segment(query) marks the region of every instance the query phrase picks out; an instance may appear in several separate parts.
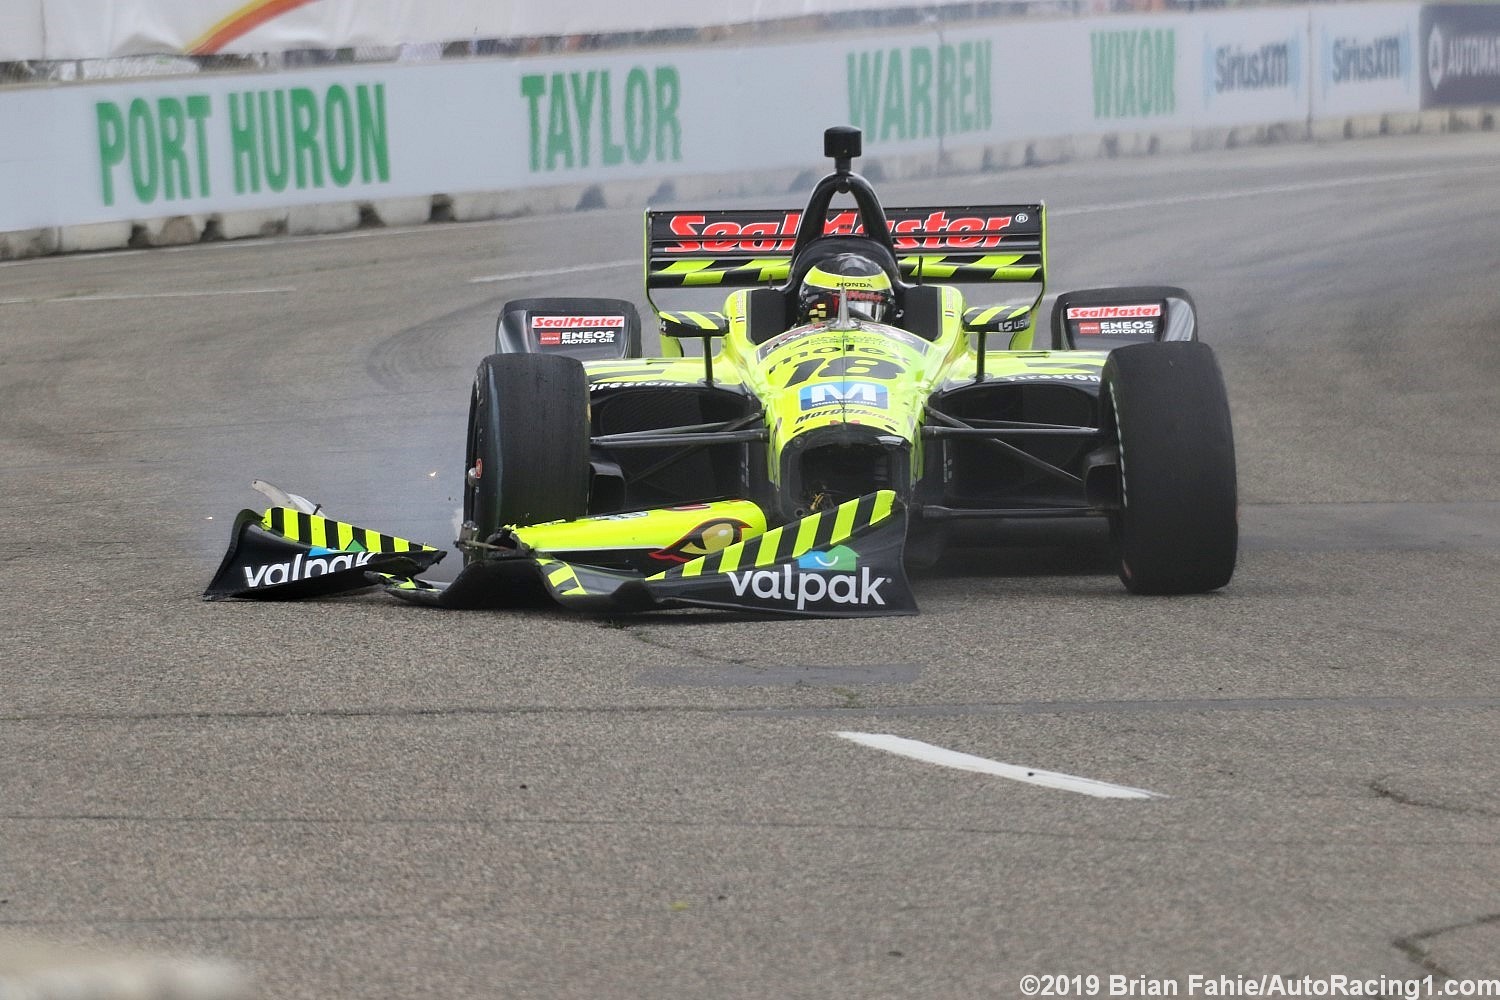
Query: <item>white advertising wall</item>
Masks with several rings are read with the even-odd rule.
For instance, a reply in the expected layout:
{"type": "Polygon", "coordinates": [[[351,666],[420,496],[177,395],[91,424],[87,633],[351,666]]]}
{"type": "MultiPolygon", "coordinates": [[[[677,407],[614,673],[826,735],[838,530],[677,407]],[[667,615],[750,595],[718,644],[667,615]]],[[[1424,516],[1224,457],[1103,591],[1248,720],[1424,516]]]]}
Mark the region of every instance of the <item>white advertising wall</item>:
{"type": "Polygon", "coordinates": [[[1420,100],[1417,12],[1408,4],[1367,4],[1356,7],[1340,5],[1312,9],[1312,38],[1315,70],[1311,82],[1314,111],[1317,115],[1357,114],[1416,109],[1420,100]]]}
{"type": "Polygon", "coordinates": [[[1199,78],[1184,96],[1189,107],[1201,111],[1209,121],[1292,120],[1306,116],[1309,110],[1308,93],[1308,35],[1306,18],[1288,18],[1269,11],[1240,16],[1205,19],[1197,45],[1199,78]]]}
{"type": "Polygon", "coordinates": [[[1299,121],[1323,115],[1415,111],[1420,100],[1411,55],[1419,8],[1415,3],[1004,23],[960,31],[820,36],[816,42],[763,46],[642,49],[561,57],[481,58],[422,64],[351,65],[276,74],[210,75],[0,91],[0,207],[0,231],[296,205],[817,165],[822,128],[848,122],[864,128],[866,156],[931,152],[1046,137],[1299,121]]]}

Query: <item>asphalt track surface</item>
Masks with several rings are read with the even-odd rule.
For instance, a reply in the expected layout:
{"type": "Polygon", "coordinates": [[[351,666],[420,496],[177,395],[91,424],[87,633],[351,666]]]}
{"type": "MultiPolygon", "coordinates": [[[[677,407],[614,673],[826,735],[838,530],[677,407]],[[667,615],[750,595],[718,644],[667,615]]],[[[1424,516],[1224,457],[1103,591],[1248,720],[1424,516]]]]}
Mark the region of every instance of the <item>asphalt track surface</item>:
{"type": "Polygon", "coordinates": [[[275,997],[1012,997],[1023,974],[1500,977],[1500,405],[1500,136],[1478,134],[1375,140],[1056,166],[883,189],[888,204],[1047,199],[1055,289],[1159,280],[1187,286],[1227,375],[1238,439],[1244,545],[1234,583],[1216,595],[1146,600],[1123,593],[1088,530],[1021,535],[1000,548],[959,550],[947,568],[916,580],[919,618],[785,623],[692,611],[604,621],[555,612],[435,613],[374,596],[291,605],[199,601],[255,476],[316,498],[344,519],[442,545],[452,537],[469,381],[503,299],[585,291],[641,299],[638,209],[0,264],[0,933],[101,941],[238,960],[275,997]],[[1152,799],[1105,799],[917,761],[834,736],[885,733],[984,758],[1158,792],[1152,799]]]}

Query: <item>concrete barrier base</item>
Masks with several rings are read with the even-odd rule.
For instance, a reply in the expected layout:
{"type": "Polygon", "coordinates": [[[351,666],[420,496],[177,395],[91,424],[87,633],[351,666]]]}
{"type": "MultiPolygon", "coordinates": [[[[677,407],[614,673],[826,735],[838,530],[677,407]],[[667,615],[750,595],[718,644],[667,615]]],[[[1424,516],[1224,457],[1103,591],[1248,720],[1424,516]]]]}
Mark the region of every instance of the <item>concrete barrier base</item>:
{"type": "Polygon", "coordinates": [[[287,210],[286,232],[291,235],[302,235],[343,232],[359,228],[362,219],[359,203],[346,202],[296,206],[287,210]]]}
{"type": "Polygon", "coordinates": [[[60,227],[57,245],[57,252],[65,253],[120,249],[128,247],[136,224],[130,221],[120,221],[60,227]]]}
{"type": "Polygon", "coordinates": [[[60,230],[56,227],[52,227],[4,233],[0,233],[0,261],[20,259],[52,254],[59,252],[60,230]]]}
{"type": "Polygon", "coordinates": [[[210,217],[205,215],[186,215],[163,218],[147,219],[135,224],[128,245],[139,248],[188,245],[200,241],[210,217]]]}
{"type": "Polygon", "coordinates": [[[276,210],[226,212],[215,216],[217,236],[222,239],[231,240],[282,235],[287,232],[287,220],[288,212],[285,208],[276,210]]]}
{"type": "Polygon", "coordinates": [[[433,220],[434,196],[427,195],[418,197],[387,199],[364,203],[359,206],[366,225],[390,226],[409,226],[423,224],[433,220]]]}

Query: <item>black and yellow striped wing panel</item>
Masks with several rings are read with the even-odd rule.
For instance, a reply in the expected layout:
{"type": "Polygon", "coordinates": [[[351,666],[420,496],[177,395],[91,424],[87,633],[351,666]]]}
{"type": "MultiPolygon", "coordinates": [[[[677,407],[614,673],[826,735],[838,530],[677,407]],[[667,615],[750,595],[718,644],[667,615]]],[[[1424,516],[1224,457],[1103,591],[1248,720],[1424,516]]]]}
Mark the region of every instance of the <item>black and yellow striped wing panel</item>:
{"type": "Polygon", "coordinates": [[[364,551],[376,553],[435,552],[435,547],[367,529],[347,523],[285,507],[272,507],[265,512],[260,523],[265,529],[308,546],[336,551],[364,551]]]}

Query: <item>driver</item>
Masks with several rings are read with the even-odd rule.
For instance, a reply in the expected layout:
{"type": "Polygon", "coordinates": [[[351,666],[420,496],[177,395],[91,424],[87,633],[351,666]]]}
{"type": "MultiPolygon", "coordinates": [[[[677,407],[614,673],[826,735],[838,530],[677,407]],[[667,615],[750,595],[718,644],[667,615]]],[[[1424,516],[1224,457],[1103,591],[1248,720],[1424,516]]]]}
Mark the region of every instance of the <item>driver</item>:
{"type": "Polygon", "coordinates": [[[806,274],[798,293],[798,323],[826,322],[838,316],[840,295],[847,296],[849,317],[887,323],[895,302],[893,287],[889,276],[878,263],[858,254],[845,252],[814,265],[806,274]]]}

